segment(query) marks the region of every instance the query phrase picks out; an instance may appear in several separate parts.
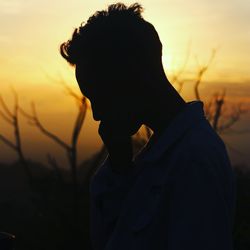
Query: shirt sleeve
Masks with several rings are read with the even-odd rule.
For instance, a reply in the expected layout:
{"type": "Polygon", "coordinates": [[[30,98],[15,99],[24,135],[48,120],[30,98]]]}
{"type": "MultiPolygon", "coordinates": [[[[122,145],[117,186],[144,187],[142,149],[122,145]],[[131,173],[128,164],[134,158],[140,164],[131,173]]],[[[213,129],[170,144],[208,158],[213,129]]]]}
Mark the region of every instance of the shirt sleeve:
{"type": "Polygon", "coordinates": [[[168,231],[167,233],[169,250],[183,250],[187,249],[198,250],[232,250],[232,234],[230,212],[221,190],[219,181],[212,167],[205,163],[194,163],[182,169],[176,178],[170,197],[168,219],[168,231]]]}

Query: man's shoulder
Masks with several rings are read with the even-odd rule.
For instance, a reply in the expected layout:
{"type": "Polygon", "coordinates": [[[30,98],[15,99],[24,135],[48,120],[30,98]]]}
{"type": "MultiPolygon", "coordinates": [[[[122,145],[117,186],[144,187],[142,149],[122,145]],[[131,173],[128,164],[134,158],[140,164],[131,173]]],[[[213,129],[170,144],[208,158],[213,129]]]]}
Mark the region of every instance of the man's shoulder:
{"type": "Polygon", "coordinates": [[[213,171],[215,173],[219,173],[221,174],[226,172],[231,174],[231,165],[230,161],[225,145],[223,141],[220,137],[206,121],[202,123],[198,124],[191,129],[187,133],[182,140],[176,147],[171,156],[170,157],[175,161],[172,161],[175,166],[177,172],[186,167],[188,168],[198,166],[202,169],[203,168],[208,168],[209,171],[213,171]]]}
{"type": "Polygon", "coordinates": [[[186,149],[190,153],[194,153],[197,157],[207,155],[214,156],[218,154],[222,154],[226,153],[226,149],[225,145],[223,141],[220,137],[214,130],[207,121],[201,122],[203,123],[198,124],[189,130],[185,137],[183,139],[182,143],[179,144],[186,149]]]}

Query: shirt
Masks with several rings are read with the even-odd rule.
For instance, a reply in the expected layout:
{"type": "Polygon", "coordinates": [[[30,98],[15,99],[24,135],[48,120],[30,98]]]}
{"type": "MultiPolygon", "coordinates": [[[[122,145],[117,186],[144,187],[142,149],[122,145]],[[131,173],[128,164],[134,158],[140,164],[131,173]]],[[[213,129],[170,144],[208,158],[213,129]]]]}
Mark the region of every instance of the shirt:
{"type": "Polygon", "coordinates": [[[234,217],[236,195],[235,184],[236,178],[228,157],[224,143],[210,125],[204,114],[202,101],[194,101],[187,104],[185,108],[172,120],[155,144],[148,148],[149,142],[136,157],[134,161],[134,170],[128,175],[120,175],[112,172],[108,157],[91,178],[90,187],[90,232],[92,245],[94,250],[154,250],[182,250],[186,249],[199,250],[233,250],[232,232],[234,217]]]}

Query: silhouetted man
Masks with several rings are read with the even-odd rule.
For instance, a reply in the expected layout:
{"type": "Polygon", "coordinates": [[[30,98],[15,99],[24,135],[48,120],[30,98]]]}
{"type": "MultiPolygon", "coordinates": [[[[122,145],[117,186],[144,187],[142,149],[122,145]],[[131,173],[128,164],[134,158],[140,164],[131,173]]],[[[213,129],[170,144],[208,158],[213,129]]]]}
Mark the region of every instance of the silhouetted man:
{"type": "Polygon", "coordinates": [[[234,190],[234,177],[223,142],[212,129],[203,113],[203,103],[199,101],[186,103],[172,86],[165,75],[161,60],[162,46],[157,33],[153,26],[141,17],[142,8],[138,3],[128,7],[120,3],[109,6],[108,10],[96,12],[86,23],[75,30],[71,39],[61,45],[61,54],[71,64],[75,66],[76,78],[82,92],[91,102],[94,120],[100,121],[99,133],[110,154],[91,179],[90,192],[91,198],[90,225],[92,245],[95,250],[232,250],[232,232],[235,195],[234,190]],[[153,130],[153,134],[146,146],[134,158],[132,153],[131,136],[136,133],[143,123],[153,130]]]}

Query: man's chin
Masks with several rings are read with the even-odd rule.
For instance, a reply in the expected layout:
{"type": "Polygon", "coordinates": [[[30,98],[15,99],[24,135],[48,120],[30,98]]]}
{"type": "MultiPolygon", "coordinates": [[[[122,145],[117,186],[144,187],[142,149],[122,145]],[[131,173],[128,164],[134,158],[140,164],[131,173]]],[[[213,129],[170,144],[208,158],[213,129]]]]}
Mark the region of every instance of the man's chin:
{"type": "Polygon", "coordinates": [[[132,123],[121,121],[118,124],[117,121],[112,120],[108,120],[106,119],[105,121],[103,120],[100,121],[99,128],[99,134],[103,132],[105,131],[106,136],[107,135],[118,134],[125,136],[132,136],[136,134],[142,125],[141,123],[132,123]],[[104,131],[102,130],[104,129],[104,131]]]}

